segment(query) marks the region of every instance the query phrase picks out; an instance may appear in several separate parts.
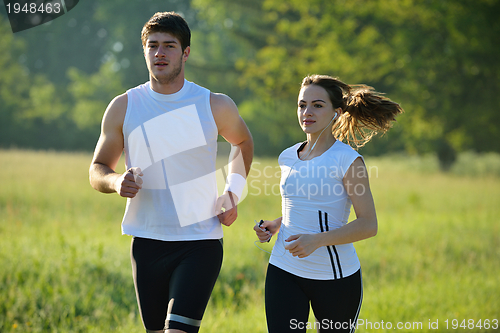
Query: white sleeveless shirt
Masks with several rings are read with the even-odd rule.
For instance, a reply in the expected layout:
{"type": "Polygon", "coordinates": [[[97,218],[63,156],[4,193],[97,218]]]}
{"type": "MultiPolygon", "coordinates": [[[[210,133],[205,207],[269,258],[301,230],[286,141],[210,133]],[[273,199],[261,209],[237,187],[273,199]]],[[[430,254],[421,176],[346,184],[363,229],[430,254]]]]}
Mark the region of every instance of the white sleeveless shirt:
{"type": "Polygon", "coordinates": [[[346,144],[337,140],[325,153],[310,160],[301,161],[298,157],[298,153],[301,143],[296,144],[282,152],[278,160],[281,170],[281,187],[283,220],[270,259],[270,264],[301,277],[319,280],[339,279],[355,273],[360,269],[360,263],[352,243],[340,245],[320,247],[307,257],[303,258],[294,257],[284,248],[288,243],[284,240],[294,234],[313,234],[331,230],[345,225],[348,221],[352,203],[344,188],[343,177],[355,159],[362,156],[346,144]]]}
{"type": "Polygon", "coordinates": [[[127,91],[128,103],[123,126],[124,146],[127,168],[140,167],[143,173],[143,184],[135,198],[128,198],[122,225],[122,233],[134,236],[169,241],[212,239],[220,239],[223,235],[221,225],[215,213],[215,205],[217,197],[216,164],[218,130],[210,106],[210,91],[191,82],[185,80],[182,89],[176,93],[167,95],[154,92],[148,82],[127,91]]]}

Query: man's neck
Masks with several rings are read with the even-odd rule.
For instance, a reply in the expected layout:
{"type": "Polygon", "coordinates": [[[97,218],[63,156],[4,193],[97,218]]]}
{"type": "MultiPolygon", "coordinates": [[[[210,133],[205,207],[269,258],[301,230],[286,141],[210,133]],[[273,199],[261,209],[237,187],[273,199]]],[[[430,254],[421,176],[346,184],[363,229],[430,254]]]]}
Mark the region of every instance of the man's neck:
{"type": "Polygon", "coordinates": [[[151,89],[156,92],[162,94],[167,94],[165,95],[173,94],[181,90],[184,84],[184,77],[180,75],[175,80],[167,84],[162,84],[159,82],[155,80],[150,76],[150,81],[151,89]]]}

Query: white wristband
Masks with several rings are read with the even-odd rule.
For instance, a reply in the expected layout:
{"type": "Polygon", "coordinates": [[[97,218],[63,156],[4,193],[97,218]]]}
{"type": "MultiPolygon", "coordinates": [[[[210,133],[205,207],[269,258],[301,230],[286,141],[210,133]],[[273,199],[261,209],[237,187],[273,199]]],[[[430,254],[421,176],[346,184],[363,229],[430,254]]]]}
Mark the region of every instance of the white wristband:
{"type": "Polygon", "coordinates": [[[233,173],[229,174],[226,180],[226,185],[223,192],[230,191],[235,195],[237,196],[238,200],[240,200],[242,196],[243,191],[246,184],[246,179],[241,175],[237,173],[233,173]]]}

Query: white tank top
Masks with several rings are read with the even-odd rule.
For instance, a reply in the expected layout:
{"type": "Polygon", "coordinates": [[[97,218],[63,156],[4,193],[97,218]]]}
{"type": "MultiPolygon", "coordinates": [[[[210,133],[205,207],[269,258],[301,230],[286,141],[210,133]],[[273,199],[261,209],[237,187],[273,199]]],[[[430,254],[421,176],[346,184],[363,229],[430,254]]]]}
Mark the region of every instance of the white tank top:
{"type": "Polygon", "coordinates": [[[298,156],[299,143],[282,152],[278,160],[281,170],[281,187],[283,220],[270,259],[270,263],[284,270],[301,277],[319,280],[339,279],[355,273],[360,269],[360,264],[354,247],[352,243],[340,245],[321,247],[305,258],[294,257],[283,247],[287,244],[284,240],[294,234],[312,234],[339,228],[347,223],[350,213],[351,201],[345,190],[343,183],[343,177],[355,159],[362,156],[346,144],[337,140],[328,150],[321,155],[310,160],[301,161],[298,156]]]}
{"type": "Polygon", "coordinates": [[[182,89],[176,93],[167,95],[154,92],[148,82],[127,91],[128,103],[123,128],[126,167],[140,167],[144,175],[142,188],[134,198],[128,199],[122,223],[122,233],[134,236],[169,241],[211,239],[220,239],[223,235],[221,225],[215,213],[215,204],[217,197],[216,164],[218,130],[210,106],[210,91],[191,82],[185,80],[182,89]]]}

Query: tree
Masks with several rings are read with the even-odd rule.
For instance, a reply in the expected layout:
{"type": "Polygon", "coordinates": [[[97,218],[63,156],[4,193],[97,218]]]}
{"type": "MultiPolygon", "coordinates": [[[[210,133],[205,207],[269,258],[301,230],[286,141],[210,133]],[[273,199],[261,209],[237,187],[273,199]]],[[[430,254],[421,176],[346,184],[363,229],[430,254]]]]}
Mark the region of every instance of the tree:
{"type": "Polygon", "coordinates": [[[211,6],[231,7],[231,12],[221,12],[218,21],[223,21],[226,16],[246,14],[242,24],[256,23],[267,30],[266,37],[261,40],[258,28],[236,26],[233,30],[251,33],[256,38],[247,38],[256,49],[255,57],[243,57],[234,64],[243,74],[242,83],[255,94],[257,102],[243,103],[242,108],[252,121],[257,118],[265,124],[256,130],[271,143],[296,141],[292,128],[296,124],[293,111],[300,78],[311,73],[320,73],[338,76],[348,83],[367,83],[402,104],[406,112],[385,138],[376,140],[363,150],[367,153],[379,153],[400,148],[413,153],[437,152],[444,169],[452,163],[455,152],[467,149],[499,151],[500,146],[492,144],[500,139],[498,125],[500,116],[495,110],[500,103],[498,94],[500,49],[496,42],[500,27],[496,15],[499,11],[499,1],[493,0],[443,2],[436,0],[417,1],[373,0],[330,1],[270,0],[252,2],[262,7],[257,20],[249,18],[252,14],[241,1],[199,1],[195,3],[207,11],[211,6]]]}
{"type": "Polygon", "coordinates": [[[22,139],[17,130],[20,127],[26,127],[19,115],[20,111],[24,110],[27,106],[28,94],[28,73],[16,60],[16,55],[23,51],[24,45],[21,41],[14,39],[8,21],[0,16],[0,47],[3,51],[0,54],[0,90],[0,146],[5,147],[9,147],[16,144],[22,139]]]}
{"type": "Polygon", "coordinates": [[[500,49],[496,40],[500,32],[500,23],[496,17],[500,9],[500,0],[418,0],[288,0],[201,0],[179,1],[116,0],[80,2],[75,9],[48,24],[12,35],[5,19],[0,15],[0,48],[7,51],[0,52],[0,113],[2,117],[0,144],[6,146],[12,144],[36,146],[92,148],[104,107],[113,96],[148,79],[140,42],[140,29],[154,12],[175,10],[185,16],[192,29],[192,50],[186,68],[186,77],[214,91],[226,93],[236,101],[254,136],[256,153],[274,155],[304,137],[297,125],[295,110],[300,81],[306,74],[317,73],[334,75],[351,84],[364,83],[374,87],[402,105],[406,112],[386,136],[374,139],[362,152],[369,155],[402,150],[412,153],[437,153],[444,169],[453,162],[456,152],[472,149],[479,151],[500,151],[496,143],[500,138],[500,113],[495,112],[499,105],[500,49]],[[60,137],[54,140],[47,132],[60,137]]]}
{"type": "Polygon", "coordinates": [[[102,65],[101,69],[96,73],[88,75],[75,68],[68,69],[68,75],[71,81],[69,85],[68,90],[73,99],[71,117],[76,124],[81,129],[93,129],[97,135],[99,132],[99,127],[102,117],[107,106],[112,99],[118,95],[124,93],[125,89],[122,85],[122,77],[121,73],[114,70],[112,61],[102,65]]]}

